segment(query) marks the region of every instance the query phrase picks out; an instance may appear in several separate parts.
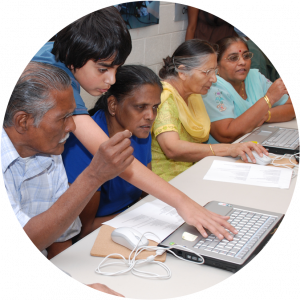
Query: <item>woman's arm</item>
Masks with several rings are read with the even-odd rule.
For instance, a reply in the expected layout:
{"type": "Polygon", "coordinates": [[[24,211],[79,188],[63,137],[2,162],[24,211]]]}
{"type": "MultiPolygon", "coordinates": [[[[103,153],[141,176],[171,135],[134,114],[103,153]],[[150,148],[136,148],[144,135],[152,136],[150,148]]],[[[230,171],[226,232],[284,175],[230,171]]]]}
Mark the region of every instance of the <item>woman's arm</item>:
{"type": "MultiPolygon", "coordinates": [[[[269,107],[265,99],[262,97],[251,107],[245,111],[242,115],[234,119],[233,118],[216,121],[211,123],[211,135],[218,141],[222,143],[231,143],[236,140],[243,135],[252,131],[257,127],[263,124],[267,119],[266,117],[268,113],[269,107]]],[[[266,94],[268,97],[271,105],[274,105],[278,101],[279,101],[284,94],[288,94],[286,88],[281,78],[279,78],[271,85],[266,94]]],[[[282,108],[282,104],[281,106],[276,107],[276,110],[282,108]]],[[[275,108],[271,108],[271,110],[275,109],[275,108]]]]}
{"type": "Polygon", "coordinates": [[[252,131],[266,120],[265,117],[268,112],[269,107],[268,106],[265,99],[261,98],[251,107],[245,112],[241,115],[235,119],[231,118],[219,120],[211,123],[211,129],[210,133],[215,139],[221,143],[231,143],[233,142],[243,135],[252,131]]]}
{"type": "MultiPolygon", "coordinates": [[[[278,122],[286,122],[291,120],[295,118],[296,117],[295,112],[293,107],[292,102],[290,98],[289,97],[285,104],[271,108],[270,113],[271,111],[271,119],[267,122],[271,123],[278,122]]],[[[269,118],[269,114],[267,113],[265,116],[265,121],[269,118]]]]}
{"type": "MultiPolygon", "coordinates": [[[[163,132],[157,136],[157,140],[165,155],[170,159],[177,161],[196,162],[207,156],[211,156],[214,155],[211,150],[210,145],[206,144],[193,143],[191,142],[181,140],[177,132],[171,132],[163,132]]],[[[252,154],[251,150],[255,150],[259,154],[263,153],[267,154],[267,152],[262,146],[251,143],[235,144],[215,144],[211,145],[212,148],[216,156],[230,156],[235,157],[241,155],[244,161],[247,161],[245,154],[246,153],[252,158],[254,158],[252,154]]]]}
{"type": "Polygon", "coordinates": [[[197,22],[198,18],[199,9],[196,9],[198,8],[188,6],[188,26],[186,31],[186,35],[185,39],[186,41],[194,38],[195,32],[197,26],[197,22]]]}
{"type": "MultiPolygon", "coordinates": [[[[140,189],[148,193],[174,207],[184,220],[190,225],[194,225],[204,237],[208,237],[204,228],[209,230],[222,240],[225,236],[228,240],[232,240],[231,235],[223,228],[225,227],[234,233],[238,233],[230,224],[225,221],[229,218],[212,213],[198,204],[183,193],[162,179],[151,171],[137,160],[135,159],[120,176],[124,179],[140,189]]],[[[88,151],[94,155],[101,143],[108,139],[106,135],[98,125],[94,122],[92,118],[87,115],[78,115],[73,117],[77,128],[74,132],[76,136],[87,149],[88,151]]]]}
{"type": "MultiPolygon", "coordinates": [[[[257,103],[250,108],[244,113],[236,119],[225,119],[217,121],[211,123],[211,135],[218,141],[222,143],[231,143],[239,138],[245,134],[251,132],[257,127],[262,125],[269,117],[268,111],[268,107],[264,98],[261,98],[257,103]]],[[[291,120],[295,117],[295,113],[290,97],[285,104],[275,107],[270,109],[271,115],[271,119],[267,122],[286,122],[291,120]]]]}

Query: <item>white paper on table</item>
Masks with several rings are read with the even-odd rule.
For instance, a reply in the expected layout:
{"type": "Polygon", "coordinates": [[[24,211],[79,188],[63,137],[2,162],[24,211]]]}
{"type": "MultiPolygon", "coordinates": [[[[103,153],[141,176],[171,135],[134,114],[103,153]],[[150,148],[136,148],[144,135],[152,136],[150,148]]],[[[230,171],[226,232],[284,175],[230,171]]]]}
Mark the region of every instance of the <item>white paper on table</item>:
{"type": "Polygon", "coordinates": [[[217,160],[215,160],[203,179],[206,180],[220,181],[225,182],[245,184],[250,185],[254,185],[268,187],[275,187],[283,189],[287,189],[289,188],[292,175],[292,169],[283,168],[277,167],[265,166],[254,164],[250,164],[235,163],[217,160]]]}
{"type": "Polygon", "coordinates": [[[124,227],[131,227],[136,229],[142,234],[147,232],[151,232],[157,235],[159,239],[150,233],[145,235],[147,238],[157,242],[159,242],[163,240],[185,222],[177,213],[176,209],[165,203],[160,200],[156,199],[156,200],[144,204],[133,210],[117,216],[111,220],[104,223],[102,223],[115,228],[124,227]]]}

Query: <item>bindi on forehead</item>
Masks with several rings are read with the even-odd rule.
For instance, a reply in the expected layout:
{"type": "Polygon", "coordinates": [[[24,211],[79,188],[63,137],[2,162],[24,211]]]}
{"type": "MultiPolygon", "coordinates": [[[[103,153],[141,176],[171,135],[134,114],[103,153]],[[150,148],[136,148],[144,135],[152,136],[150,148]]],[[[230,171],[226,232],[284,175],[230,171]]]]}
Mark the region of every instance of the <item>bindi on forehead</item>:
{"type": "Polygon", "coordinates": [[[236,54],[249,52],[249,50],[247,49],[243,50],[237,50],[228,54],[229,56],[232,55],[236,55],[236,54]]]}

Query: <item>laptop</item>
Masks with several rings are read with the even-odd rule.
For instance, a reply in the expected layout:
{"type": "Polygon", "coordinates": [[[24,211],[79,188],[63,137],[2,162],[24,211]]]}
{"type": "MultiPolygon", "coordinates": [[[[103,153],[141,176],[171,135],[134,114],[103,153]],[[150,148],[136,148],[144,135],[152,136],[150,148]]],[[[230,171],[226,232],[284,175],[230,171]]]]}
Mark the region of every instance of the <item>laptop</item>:
{"type": "Polygon", "coordinates": [[[176,230],[158,245],[164,247],[177,244],[189,248],[185,251],[176,249],[172,249],[177,255],[192,261],[202,262],[201,258],[188,250],[190,249],[201,255],[204,259],[204,264],[233,272],[236,272],[246,265],[253,257],[259,253],[276,231],[284,216],[283,214],[275,213],[222,202],[212,201],[204,205],[207,209],[218,214],[230,216],[229,222],[240,232],[233,236],[233,241],[229,241],[225,239],[221,241],[214,235],[208,231],[209,236],[205,238],[200,234],[196,228],[185,223],[176,230]],[[188,239],[184,238],[188,235],[188,239]]]}
{"type": "Polygon", "coordinates": [[[245,142],[251,141],[255,141],[262,145],[271,153],[283,155],[286,154],[295,154],[299,152],[299,136],[298,129],[288,128],[284,128],[272,125],[265,124],[255,130],[249,135],[247,137],[240,141],[240,143],[245,142]]]}

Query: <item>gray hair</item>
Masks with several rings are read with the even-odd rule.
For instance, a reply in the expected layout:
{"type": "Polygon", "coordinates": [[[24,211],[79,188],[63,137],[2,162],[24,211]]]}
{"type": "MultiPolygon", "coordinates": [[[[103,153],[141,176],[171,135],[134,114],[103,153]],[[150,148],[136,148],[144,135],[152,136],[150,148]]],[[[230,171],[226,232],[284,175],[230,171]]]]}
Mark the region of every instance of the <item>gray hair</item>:
{"type": "Polygon", "coordinates": [[[193,39],[185,42],[180,45],[175,51],[171,58],[169,55],[167,58],[163,59],[164,63],[163,67],[159,70],[159,76],[163,79],[170,77],[177,77],[179,72],[190,74],[193,69],[199,68],[203,65],[208,61],[209,55],[213,54],[217,54],[217,46],[213,45],[208,42],[197,39],[193,39]],[[180,68],[179,66],[184,66],[180,68]]]}
{"type": "Polygon", "coordinates": [[[69,88],[71,84],[71,80],[67,73],[61,69],[55,66],[49,64],[37,62],[30,62],[25,69],[19,79],[13,91],[8,104],[4,119],[3,127],[10,127],[14,125],[13,118],[18,111],[23,111],[31,115],[34,120],[34,126],[38,127],[39,124],[46,112],[48,111],[56,105],[55,101],[49,94],[54,90],[63,91],[69,88]]]}

